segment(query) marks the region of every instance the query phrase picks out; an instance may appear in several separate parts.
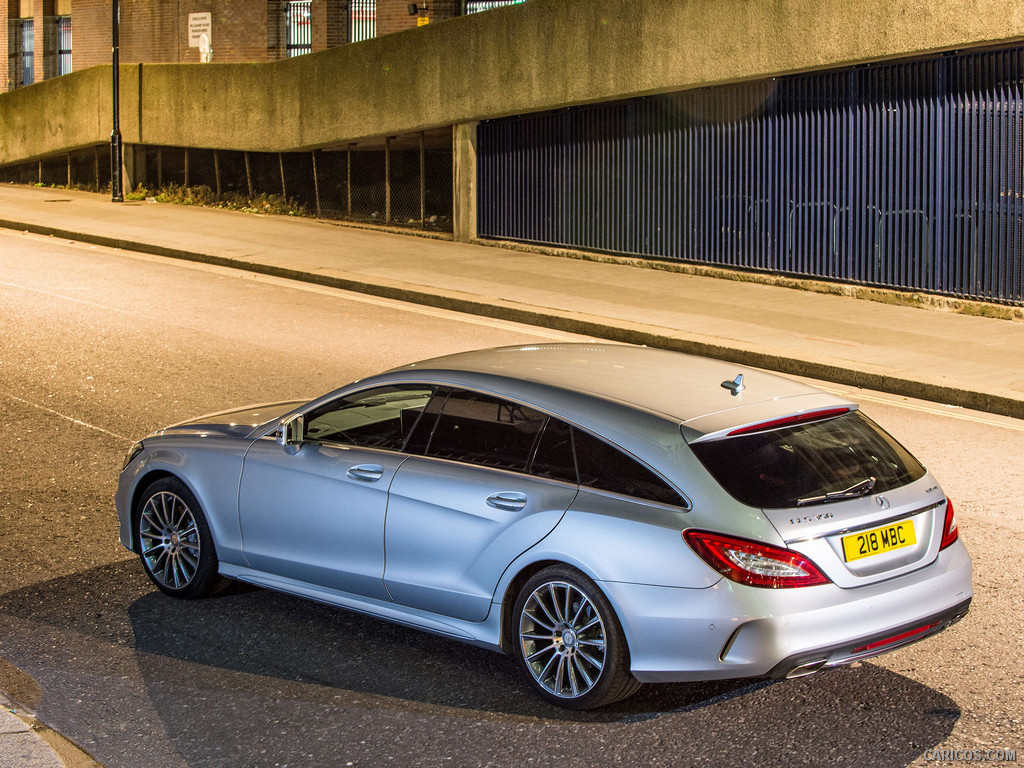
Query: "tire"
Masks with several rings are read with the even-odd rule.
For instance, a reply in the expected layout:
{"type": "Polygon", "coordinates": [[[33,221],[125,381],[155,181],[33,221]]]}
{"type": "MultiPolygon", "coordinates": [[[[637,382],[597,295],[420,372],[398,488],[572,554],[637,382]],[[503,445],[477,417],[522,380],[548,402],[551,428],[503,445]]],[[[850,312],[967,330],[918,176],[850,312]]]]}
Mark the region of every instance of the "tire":
{"type": "Polygon", "coordinates": [[[146,573],[161,591],[171,596],[184,599],[194,599],[214,593],[224,585],[224,580],[218,575],[218,564],[213,539],[198,501],[185,485],[176,478],[163,478],[150,485],[143,494],[138,504],[135,517],[135,535],[139,545],[139,555],[146,573]]]}
{"type": "Polygon", "coordinates": [[[632,695],[642,686],[629,672],[629,654],[625,637],[611,604],[593,581],[577,569],[563,564],[543,569],[528,580],[517,597],[512,618],[514,653],[529,682],[542,698],[555,705],[572,710],[584,710],[603,706],[632,695]]]}

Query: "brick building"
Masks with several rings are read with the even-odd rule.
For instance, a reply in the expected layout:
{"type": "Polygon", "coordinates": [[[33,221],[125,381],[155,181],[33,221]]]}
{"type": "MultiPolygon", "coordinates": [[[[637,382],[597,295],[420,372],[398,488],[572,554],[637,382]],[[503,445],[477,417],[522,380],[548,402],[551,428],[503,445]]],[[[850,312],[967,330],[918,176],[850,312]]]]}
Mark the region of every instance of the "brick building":
{"type": "MultiPolygon", "coordinates": [[[[197,38],[208,20],[208,60],[219,62],[253,62],[270,61],[324,49],[404,30],[412,27],[523,0],[431,0],[413,5],[404,0],[120,0],[120,62],[167,63],[201,62],[206,47],[197,38]]],[[[0,28],[0,45],[7,48],[7,56],[0,58],[0,91],[12,89],[111,61],[112,0],[0,0],[0,9],[5,9],[8,23],[0,28]]]]}

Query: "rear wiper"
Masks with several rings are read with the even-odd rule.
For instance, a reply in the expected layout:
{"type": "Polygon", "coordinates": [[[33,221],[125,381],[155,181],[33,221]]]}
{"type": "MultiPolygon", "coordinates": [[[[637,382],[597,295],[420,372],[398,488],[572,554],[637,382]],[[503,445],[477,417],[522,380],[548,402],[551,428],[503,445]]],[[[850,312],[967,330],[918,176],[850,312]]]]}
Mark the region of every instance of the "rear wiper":
{"type": "Polygon", "coordinates": [[[877,481],[875,477],[869,477],[843,490],[830,492],[822,495],[800,499],[796,502],[797,506],[833,501],[867,495],[872,491],[877,481]]]}

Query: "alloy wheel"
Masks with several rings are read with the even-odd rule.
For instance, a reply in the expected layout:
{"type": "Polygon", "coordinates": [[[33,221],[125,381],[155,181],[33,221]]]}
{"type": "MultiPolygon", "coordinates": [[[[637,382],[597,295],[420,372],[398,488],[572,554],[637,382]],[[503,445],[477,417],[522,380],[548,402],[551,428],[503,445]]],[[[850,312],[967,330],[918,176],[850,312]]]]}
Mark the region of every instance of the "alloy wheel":
{"type": "Polygon", "coordinates": [[[594,688],[605,666],[607,646],[605,625],[600,614],[591,599],[578,587],[565,581],[550,581],[542,584],[530,594],[523,607],[519,620],[519,635],[523,658],[534,680],[545,690],[557,697],[569,699],[583,696],[594,688]]]}
{"type": "Polygon", "coordinates": [[[159,585],[175,590],[184,588],[194,579],[199,567],[201,548],[199,532],[195,517],[187,504],[176,494],[166,490],[154,494],[146,501],[140,516],[139,528],[142,557],[150,573],[159,585]]]}

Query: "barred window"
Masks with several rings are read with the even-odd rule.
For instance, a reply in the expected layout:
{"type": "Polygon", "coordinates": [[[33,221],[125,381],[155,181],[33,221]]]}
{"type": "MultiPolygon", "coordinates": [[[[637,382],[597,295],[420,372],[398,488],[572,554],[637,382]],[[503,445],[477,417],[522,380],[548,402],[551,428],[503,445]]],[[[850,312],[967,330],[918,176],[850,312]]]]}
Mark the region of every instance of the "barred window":
{"type": "Polygon", "coordinates": [[[286,45],[286,54],[288,58],[312,52],[311,0],[292,0],[286,3],[286,20],[287,24],[286,45]]]}

